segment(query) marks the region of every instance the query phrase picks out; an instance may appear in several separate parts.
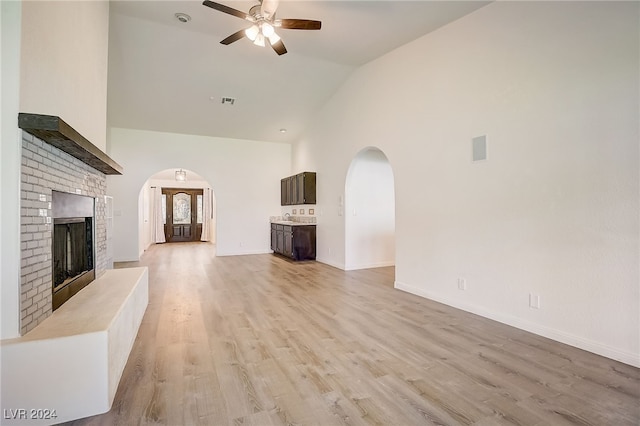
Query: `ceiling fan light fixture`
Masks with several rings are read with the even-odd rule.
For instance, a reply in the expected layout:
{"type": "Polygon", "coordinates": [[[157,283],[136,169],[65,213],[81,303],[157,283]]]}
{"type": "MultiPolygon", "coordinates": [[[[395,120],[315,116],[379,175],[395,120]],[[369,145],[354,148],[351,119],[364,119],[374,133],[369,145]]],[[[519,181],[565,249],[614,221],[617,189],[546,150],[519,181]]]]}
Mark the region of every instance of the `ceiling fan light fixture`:
{"type": "Polygon", "coordinates": [[[261,31],[264,36],[268,38],[270,38],[275,32],[275,30],[273,26],[267,22],[263,22],[261,26],[261,31]]]}
{"type": "Polygon", "coordinates": [[[261,47],[265,47],[265,38],[263,34],[262,33],[258,33],[254,41],[254,44],[261,47]]]}
{"type": "Polygon", "coordinates": [[[269,40],[272,45],[276,43],[282,39],[274,32],[271,36],[268,37],[269,40]]]}
{"type": "Polygon", "coordinates": [[[257,25],[254,25],[249,28],[245,30],[245,34],[249,40],[250,39],[251,41],[255,41],[257,36],[258,35],[260,30],[259,29],[257,25]]]}

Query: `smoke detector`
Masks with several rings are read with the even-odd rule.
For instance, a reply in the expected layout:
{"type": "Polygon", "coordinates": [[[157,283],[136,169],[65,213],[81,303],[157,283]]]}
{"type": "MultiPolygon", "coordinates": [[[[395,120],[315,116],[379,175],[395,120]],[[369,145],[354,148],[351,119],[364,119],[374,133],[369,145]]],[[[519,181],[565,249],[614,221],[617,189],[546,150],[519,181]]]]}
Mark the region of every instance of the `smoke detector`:
{"type": "Polygon", "coordinates": [[[175,13],[175,15],[174,15],[179,22],[185,23],[189,22],[191,19],[192,18],[188,15],[184,13],[175,13]]]}

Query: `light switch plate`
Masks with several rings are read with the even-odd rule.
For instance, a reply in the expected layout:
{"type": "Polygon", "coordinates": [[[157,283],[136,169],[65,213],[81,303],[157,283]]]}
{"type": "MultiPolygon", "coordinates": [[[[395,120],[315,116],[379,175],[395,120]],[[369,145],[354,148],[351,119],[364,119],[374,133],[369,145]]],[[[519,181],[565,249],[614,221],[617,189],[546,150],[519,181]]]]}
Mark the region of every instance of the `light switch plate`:
{"type": "Polygon", "coordinates": [[[486,135],[475,137],[472,140],[472,161],[482,161],[487,159],[487,142],[486,135]]]}

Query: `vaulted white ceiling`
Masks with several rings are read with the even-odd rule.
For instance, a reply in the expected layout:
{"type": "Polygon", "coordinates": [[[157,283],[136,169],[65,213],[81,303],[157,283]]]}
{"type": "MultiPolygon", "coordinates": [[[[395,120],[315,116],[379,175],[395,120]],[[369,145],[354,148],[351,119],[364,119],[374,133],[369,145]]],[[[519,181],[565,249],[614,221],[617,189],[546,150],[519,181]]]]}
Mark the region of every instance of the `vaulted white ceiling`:
{"type": "MultiPolygon", "coordinates": [[[[322,29],[318,31],[278,30],[288,50],[287,54],[279,56],[268,47],[260,49],[245,38],[227,46],[221,45],[220,40],[249,25],[245,20],[203,6],[201,1],[111,1],[108,98],[108,126],[231,138],[281,142],[294,142],[315,114],[356,68],[485,5],[487,1],[335,1],[281,0],[276,17],[322,20],[322,29]],[[181,23],[174,16],[179,11],[192,17],[189,23],[181,23]],[[235,98],[234,105],[221,103],[222,97],[235,98]]],[[[220,1],[224,5],[246,12],[258,1],[220,1]]]]}

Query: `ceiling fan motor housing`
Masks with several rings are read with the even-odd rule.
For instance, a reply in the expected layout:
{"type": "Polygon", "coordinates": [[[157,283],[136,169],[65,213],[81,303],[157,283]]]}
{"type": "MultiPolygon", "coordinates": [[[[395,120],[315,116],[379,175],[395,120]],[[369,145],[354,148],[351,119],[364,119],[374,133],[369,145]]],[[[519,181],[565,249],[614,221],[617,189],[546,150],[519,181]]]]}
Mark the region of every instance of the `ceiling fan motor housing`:
{"type": "Polygon", "coordinates": [[[259,4],[251,7],[248,14],[257,20],[263,19],[261,8],[261,5],[259,4]]]}

